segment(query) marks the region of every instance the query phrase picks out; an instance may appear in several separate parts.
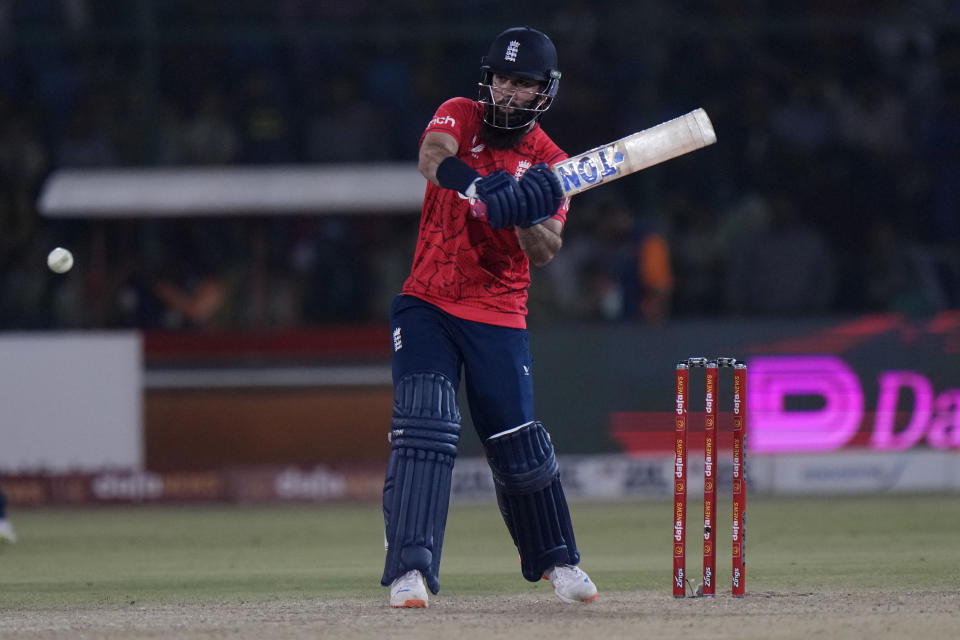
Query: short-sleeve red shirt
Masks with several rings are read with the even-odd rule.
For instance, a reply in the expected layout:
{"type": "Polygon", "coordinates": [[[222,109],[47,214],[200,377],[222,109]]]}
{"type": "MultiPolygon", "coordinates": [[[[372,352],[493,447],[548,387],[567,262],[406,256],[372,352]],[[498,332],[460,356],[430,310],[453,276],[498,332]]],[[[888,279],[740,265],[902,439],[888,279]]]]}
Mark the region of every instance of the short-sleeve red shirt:
{"type": "MultiPolygon", "coordinates": [[[[508,327],[525,328],[530,274],[528,257],[521,248],[514,227],[493,231],[486,219],[483,204],[468,199],[456,191],[438,187],[428,181],[421,215],[418,240],[411,272],[402,289],[403,293],[421,298],[460,318],[508,327]]],[[[531,165],[541,162],[551,165],[568,157],[537,124],[514,148],[507,150],[489,149],[481,142],[479,136],[482,119],[482,107],[478,102],[465,98],[454,98],[442,104],[424,132],[441,131],[454,136],[459,143],[458,158],[484,176],[502,168],[519,179],[531,165]]],[[[554,218],[565,223],[570,200],[566,197],[554,218]]]]}

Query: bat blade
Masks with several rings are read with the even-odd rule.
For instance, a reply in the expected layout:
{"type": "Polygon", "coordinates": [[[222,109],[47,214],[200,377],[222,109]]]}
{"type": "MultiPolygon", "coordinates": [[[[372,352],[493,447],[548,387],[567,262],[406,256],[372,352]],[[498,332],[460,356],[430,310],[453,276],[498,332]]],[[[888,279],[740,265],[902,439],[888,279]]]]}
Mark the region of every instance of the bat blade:
{"type": "Polygon", "coordinates": [[[707,114],[701,107],[681,116],[554,164],[551,168],[561,184],[565,196],[572,196],[606,183],[715,143],[716,137],[713,126],[707,114]]]}

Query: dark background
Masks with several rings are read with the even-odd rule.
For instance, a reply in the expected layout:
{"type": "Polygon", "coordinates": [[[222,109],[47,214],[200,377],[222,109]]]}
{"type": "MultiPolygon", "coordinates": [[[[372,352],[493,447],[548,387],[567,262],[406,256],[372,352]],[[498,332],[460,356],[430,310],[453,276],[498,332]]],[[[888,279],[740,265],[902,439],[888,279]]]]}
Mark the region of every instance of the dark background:
{"type": "Polygon", "coordinates": [[[819,317],[887,310],[922,316],[960,306],[960,30],[960,13],[953,2],[628,2],[459,2],[111,0],[10,0],[0,7],[0,329],[137,327],[146,329],[269,330],[342,324],[383,324],[387,305],[408,272],[417,216],[309,216],[111,220],[39,218],[34,201],[47,175],[57,168],[415,161],[418,137],[440,101],[455,95],[475,96],[481,57],[492,38],[506,27],[527,23],[548,33],[558,46],[563,75],[558,99],[542,125],[571,155],[702,106],[714,120],[719,144],[576,198],[567,228],[566,247],[552,266],[534,273],[531,325],[557,325],[576,321],[654,323],[702,317],[819,317]],[[667,242],[671,281],[662,315],[645,315],[624,302],[645,294],[634,276],[639,240],[653,234],[667,242]],[[157,281],[169,280],[190,291],[210,277],[224,293],[215,314],[198,319],[164,306],[151,294],[157,281]],[[46,253],[57,244],[73,249],[78,266],[66,277],[55,277],[43,266],[46,253]]]}

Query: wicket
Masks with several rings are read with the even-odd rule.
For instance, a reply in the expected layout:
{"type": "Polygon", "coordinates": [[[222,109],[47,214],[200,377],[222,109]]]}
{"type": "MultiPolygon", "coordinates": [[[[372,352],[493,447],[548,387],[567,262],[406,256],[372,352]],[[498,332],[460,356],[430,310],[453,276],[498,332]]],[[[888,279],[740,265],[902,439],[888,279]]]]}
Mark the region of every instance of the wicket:
{"type": "Polygon", "coordinates": [[[676,364],[676,418],[675,427],[673,596],[680,598],[685,597],[688,580],[685,573],[686,555],[687,468],[687,419],[689,403],[689,368],[705,368],[704,480],[703,583],[694,590],[696,595],[715,596],[716,553],[717,453],[717,421],[719,406],[719,368],[732,368],[734,375],[733,387],[732,558],[732,595],[739,598],[745,595],[746,568],[745,551],[746,481],[746,389],[747,371],[746,364],[729,357],[720,357],[710,360],[703,357],[691,357],[676,364]]]}

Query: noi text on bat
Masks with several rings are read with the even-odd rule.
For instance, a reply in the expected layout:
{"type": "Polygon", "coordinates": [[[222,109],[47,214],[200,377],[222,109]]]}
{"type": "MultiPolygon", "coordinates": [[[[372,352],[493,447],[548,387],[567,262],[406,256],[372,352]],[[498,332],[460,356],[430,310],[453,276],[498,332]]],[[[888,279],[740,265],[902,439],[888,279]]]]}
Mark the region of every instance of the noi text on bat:
{"type": "Polygon", "coordinates": [[[611,145],[597,149],[582,157],[572,159],[558,163],[551,168],[560,180],[564,192],[568,194],[572,190],[577,190],[581,188],[582,184],[594,186],[603,182],[607,179],[618,174],[618,166],[624,162],[624,156],[611,145]]]}

